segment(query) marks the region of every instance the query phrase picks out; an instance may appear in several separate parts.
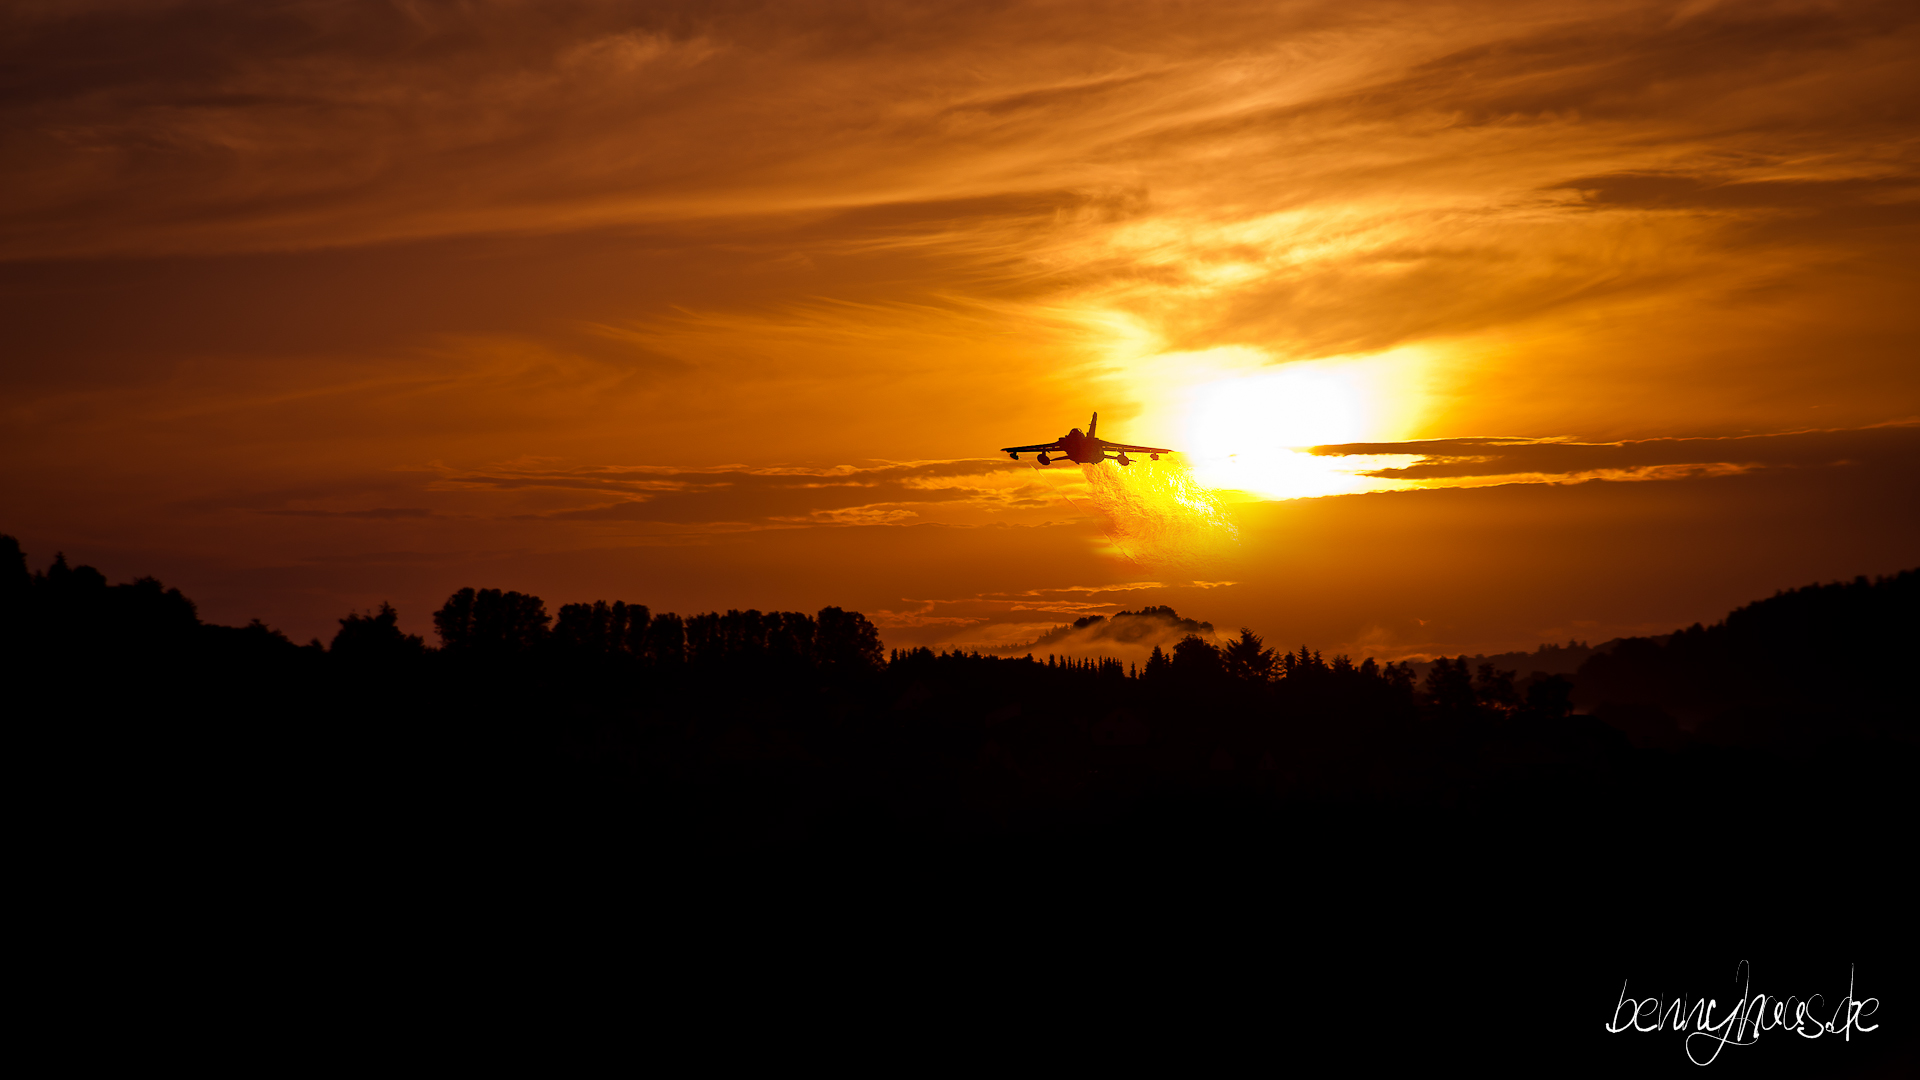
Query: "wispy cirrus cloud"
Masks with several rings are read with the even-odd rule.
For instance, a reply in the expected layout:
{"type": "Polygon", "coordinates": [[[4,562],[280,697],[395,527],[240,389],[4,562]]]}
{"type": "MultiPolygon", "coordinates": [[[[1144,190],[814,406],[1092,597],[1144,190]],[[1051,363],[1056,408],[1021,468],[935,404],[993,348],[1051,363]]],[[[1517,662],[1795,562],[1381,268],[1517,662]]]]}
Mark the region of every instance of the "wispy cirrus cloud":
{"type": "Polygon", "coordinates": [[[275,516],[352,518],[375,520],[390,520],[410,518],[429,518],[435,516],[435,512],[425,508],[387,508],[382,507],[358,510],[280,509],[266,509],[258,512],[275,516]]]}
{"type": "Polygon", "coordinates": [[[681,535],[761,529],[938,523],[952,525],[1043,523],[1073,514],[1054,488],[1035,482],[1024,467],[998,459],[813,466],[568,465],[543,459],[526,459],[475,469],[435,467],[329,485],[312,485],[217,495],[178,504],[177,509],[196,514],[238,511],[266,516],[369,521],[426,520],[475,523],[511,520],[555,530],[602,525],[661,526],[681,535]],[[365,506],[367,495],[418,499],[432,506],[365,506]]]}

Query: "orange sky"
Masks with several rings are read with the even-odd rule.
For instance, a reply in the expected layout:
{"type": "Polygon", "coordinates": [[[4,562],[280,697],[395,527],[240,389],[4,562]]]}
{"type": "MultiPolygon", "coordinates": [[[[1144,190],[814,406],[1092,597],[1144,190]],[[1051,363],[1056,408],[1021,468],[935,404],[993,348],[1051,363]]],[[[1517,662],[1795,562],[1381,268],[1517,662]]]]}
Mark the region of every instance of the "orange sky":
{"type": "Polygon", "coordinates": [[[460,585],[533,590],[549,603],[621,598],[666,610],[848,606],[872,615],[891,644],[1012,644],[1073,616],[1155,604],[1282,642],[1396,658],[1670,629],[1792,585],[1920,565],[1920,10],[1907,3],[461,3],[64,3],[13,4],[0,45],[6,197],[0,205],[5,460],[1,522],[42,566],[58,548],[120,580],[152,572],[201,601],[203,617],[328,637],[344,612],[391,599],[413,631],[460,585]],[[1159,466],[1034,469],[993,449],[1054,438],[1099,409],[1102,435],[1183,449],[1159,466]]]}

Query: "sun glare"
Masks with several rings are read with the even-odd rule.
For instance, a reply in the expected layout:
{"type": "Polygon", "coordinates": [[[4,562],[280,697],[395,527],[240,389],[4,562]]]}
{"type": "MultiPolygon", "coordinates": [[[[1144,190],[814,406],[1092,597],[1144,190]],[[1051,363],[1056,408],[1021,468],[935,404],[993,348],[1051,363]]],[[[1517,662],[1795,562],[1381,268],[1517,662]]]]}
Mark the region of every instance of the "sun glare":
{"type": "Polygon", "coordinates": [[[1193,353],[1161,355],[1140,363],[1130,374],[1147,406],[1139,423],[1143,430],[1172,432],[1197,483],[1207,488],[1239,490],[1267,499],[1288,499],[1393,489],[1406,485],[1360,474],[1389,463],[1385,458],[1315,457],[1306,449],[1319,445],[1408,438],[1423,404],[1428,358],[1418,350],[1406,349],[1370,356],[1277,364],[1258,350],[1228,347],[1193,353]]]}

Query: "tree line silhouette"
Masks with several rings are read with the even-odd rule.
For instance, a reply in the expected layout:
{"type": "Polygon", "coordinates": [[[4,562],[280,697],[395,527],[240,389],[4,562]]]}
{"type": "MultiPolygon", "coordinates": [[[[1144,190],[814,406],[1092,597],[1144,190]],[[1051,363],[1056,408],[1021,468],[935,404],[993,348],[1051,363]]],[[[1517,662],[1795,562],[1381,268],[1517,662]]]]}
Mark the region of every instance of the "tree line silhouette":
{"type": "Polygon", "coordinates": [[[1912,744],[1916,730],[1908,684],[1894,675],[1914,652],[1917,572],[1792,590],[1741,608],[1717,625],[1603,644],[1571,678],[1440,657],[1416,680],[1413,665],[1273,649],[1249,628],[1219,645],[1192,633],[1135,667],[1109,659],[1005,657],[918,648],[884,653],[877,629],[858,612],[725,611],[682,616],[623,601],[566,604],[551,618],[540,597],[495,589],[459,589],[433,615],[438,647],[402,631],[392,606],[346,614],[331,642],[299,645],[257,621],[240,628],[202,623],[191,600],[149,577],[117,585],[61,556],[31,574],[16,540],[0,537],[8,657],[41,677],[49,710],[117,716],[163,704],[201,717],[201,725],[286,723],[323,726],[336,746],[362,737],[392,749],[386,768],[419,773],[454,757],[593,778],[585,787],[729,804],[738,829],[810,829],[853,801],[911,828],[1016,829],[1172,792],[1238,792],[1273,799],[1460,799],[1514,784],[1555,797],[1616,782],[1635,752],[1746,746],[1784,755],[1840,741],[1912,744]]]}
{"type": "MultiPolygon", "coordinates": [[[[289,675],[316,689],[336,677],[403,696],[440,681],[506,694],[495,707],[469,701],[469,715],[506,711],[508,699],[563,677],[573,689],[559,714],[630,727],[700,700],[703,711],[758,735],[787,719],[801,724],[829,693],[838,712],[912,727],[911,716],[965,725],[1014,709],[1031,723],[1066,722],[1088,740],[1100,725],[1146,731],[1151,744],[1203,756],[1212,772],[1223,761],[1281,763],[1311,748],[1367,746],[1389,756],[1444,733],[1479,743],[1570,730],[1642,746],[1801,744],[1845,737],[1912,739],[1915,730],[1905,682],[1891,676],[1914,652],[1919,571],[1791,590],[1738,609],[1710,628],[1697,624],[1661,639],[1631,638],[1603,644],[1569,677],[1438,657],[1417,680],[1413,665],[1272,649],[1249,628],[1219,645],[1191,633],[1137,667],[1108,659],[1018,658],[912,649],[884,654],[877,629],[858,612],[727,611],[681,616],[622,601],[566,604],[551,618],[540,597],[496,589],[460,589],[433,616],[438,648],[401,631],[392,606],[346,614],[331,642],[298,645],[257,620],[238,628],[203,623],[191,599],[149,577],[118,585],[58,554],[44,571],[30,572],[17,540],[0,536],[8,656],[51,671],[97,662],[96,694],[127,672],[222,673],[222,682],[244,686],[289,675]]],[[[439,698],[460,697],[460,689],[441,686],[439,698]]]]}
{"type": "MultiPolygon", "coordinates": [[[[761,669],[769,676],[805,669],[860,671],[879,667],[882,646],[877,630],[860,614],[829,606],[816,615],[793,612],[728,611],[682,617],[671,612],[653,615],[646,605],[604,601],[564,605],[551,621],[540,598],[511,591],[463,588],[432,616],[442,650],[450,656],[505,661],[549,655],[591,658],[640,670],[722,670],[761,669]]],[[[378,614],[350,615],[342,621],[342,636],[352,629],[361,647],[398,657],[424,650],[422,639],[399,633],[396,613],[384,603],[378,614]]]]}
{"type": "Polygon", "coordinates": [[[876,628],[857,611],[660,613],[631,600],[566,604],[550,615],[541,597],[496,589],[459,589],[432,615],[435,642],[405,633],[391,605],[344,615],[330,641],[299,644],[257,621],[240,628],[203,623],[191,599],[149,577],[120,585],[59,555],[35,572],[12,537],[0,537],[0,627],[22,744],[66,821],[145,876],[234,874],[284,850],[330,861],[344,880],[460,882],[483,893],[508,876],[573,905],[600,896],[635,910],[664,896],[787,897],[804,882],[851,880],[1024,890],[1049,879],[1097,882],[1100,898],[1250,896],[1301,924],[1345,927],[1339,941],[1415,925],[1423,949],[1479,925],[1482,941],[1573,932],[1629,945],[1655,923],[1622,915],[1701,882],[1705,858],[1780,905],[1817,904],[1822,881],[1846,879],[1855,909],[1882,888],[1916,810],[1911,781],[1920,735],[1911,677],[1920,571],[1786,591],[1672,635],[1601,643],[1570,676],[1444,656],[1422,665],[1273,648],[1249,628],[1220,643],[1189,633],[1136,666],[1114,660],[884,648],[876,628]]]}

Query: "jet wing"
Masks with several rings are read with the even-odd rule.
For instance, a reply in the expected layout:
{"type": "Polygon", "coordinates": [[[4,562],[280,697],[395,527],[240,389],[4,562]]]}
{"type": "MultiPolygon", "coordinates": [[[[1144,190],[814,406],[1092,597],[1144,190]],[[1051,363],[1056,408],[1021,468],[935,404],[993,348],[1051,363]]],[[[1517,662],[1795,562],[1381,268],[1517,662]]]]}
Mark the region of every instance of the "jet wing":
{"type": "Polygon", "coordinates": [[[1060,445],[1057,441],[1053,443],[1001,448],[1001,452],[1006,453],[1050,451],[1060,449],[1060,445]]]}
{"type": "Polygon", "coordinates": [[[1172,453],[1177,452],[1169,449],[1109,442],[1101,440],[1102,449],[1140,453],[1172,453]]]}

